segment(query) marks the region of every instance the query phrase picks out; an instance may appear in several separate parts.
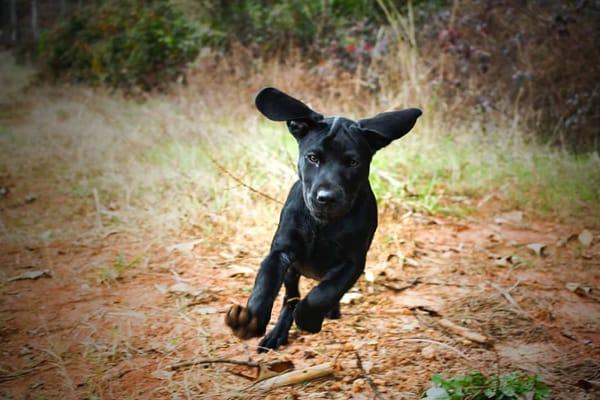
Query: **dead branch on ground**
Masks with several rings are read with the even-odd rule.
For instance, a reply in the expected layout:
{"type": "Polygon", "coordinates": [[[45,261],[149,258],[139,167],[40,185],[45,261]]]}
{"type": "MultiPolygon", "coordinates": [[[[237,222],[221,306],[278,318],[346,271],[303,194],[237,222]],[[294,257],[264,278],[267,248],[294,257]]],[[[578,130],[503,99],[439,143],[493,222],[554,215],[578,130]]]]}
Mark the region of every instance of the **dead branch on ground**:
{"type": "Polygon", "coordinates": [[[383,395],[380,393],[368,372],[366,370],[363,365],[361,357],[358,351],[359,350],[355,350],[355,354],[358,368],[362,371],[362,375],[368,383],[372,390],[375,398],[382,400],[384,399],[383,395]]]}

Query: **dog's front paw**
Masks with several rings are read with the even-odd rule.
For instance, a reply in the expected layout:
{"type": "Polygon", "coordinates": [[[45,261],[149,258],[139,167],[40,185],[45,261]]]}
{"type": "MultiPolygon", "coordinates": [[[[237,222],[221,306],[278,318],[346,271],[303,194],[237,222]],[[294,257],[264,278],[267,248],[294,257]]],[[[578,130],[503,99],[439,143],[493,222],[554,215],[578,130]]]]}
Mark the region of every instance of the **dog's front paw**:
{"type": "Polygon", "coordinates": [[[264,335],[266,329],[266,323],[260,321],[259,316],[249,310],[251,309],[235,304],[230,307],[230,308],[225,317],[225,322],[232,330],[235,336],[244,340],[264,335]]]}
{"type": "Polygon", "coordinates": [[[320,332],[325,315],[323,314],[321,310],[316,309],[309,306],[305,299],[297,304],[294,311],[294,320],[296,324],[301,330],[306,331],[310,333],[315,333],[320,332]]]}
{"type": "Polygon", "coordinates": [[[288,331],[280,329],[276,327],[266,335],[259,343],[258,348],[258,352],[261,353],[269,351],[269,349],[276,349],[279,347],[288,343],[288,331]]]}

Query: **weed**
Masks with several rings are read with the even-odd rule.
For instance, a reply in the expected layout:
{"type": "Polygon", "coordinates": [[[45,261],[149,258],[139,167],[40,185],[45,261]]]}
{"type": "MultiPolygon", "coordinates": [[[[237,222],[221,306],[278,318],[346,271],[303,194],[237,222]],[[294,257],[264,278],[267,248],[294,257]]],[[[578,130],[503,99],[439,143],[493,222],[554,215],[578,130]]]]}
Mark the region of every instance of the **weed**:
{"type": "Polygon", "coordinates": [[[114,262],[109,266],[105,266],[100,268],[97,273],[96,280],[99,284],[112,284],[120,280],[125,272],[133,268],[140,263],[142,257],[138,256],[134,258],[129,262],[125,262],[123,255],[119,254],[116,258],[114,262]]]}
{"type": "Polygon", "coordinates": [[[515,372],[501,375],[492,375],[487,377],[478,371],[472,371],[467,375],[454,377],[445,379],[439,374],[435,374],[431,379],[433,387],[425,392],[423,399],[436,400],[460,400],[464,399],[477,400],[495,399],[496,400],[517,400],[526,397],[535,400],[543,400],[549,398],[549,387],[537,376],[529,376],[520,374],[515,372]]]}

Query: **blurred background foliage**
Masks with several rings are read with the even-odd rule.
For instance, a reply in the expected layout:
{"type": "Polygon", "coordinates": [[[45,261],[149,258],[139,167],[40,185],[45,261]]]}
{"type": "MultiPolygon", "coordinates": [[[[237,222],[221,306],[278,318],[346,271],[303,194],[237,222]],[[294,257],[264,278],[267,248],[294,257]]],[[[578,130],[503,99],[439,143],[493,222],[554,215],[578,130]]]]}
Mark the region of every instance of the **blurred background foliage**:
{"type": "Polygon", "coordinates": [[[176,80],[184,71],[187,63],[195,58],[199,50],[201,36],[195,25],[180,9],[162,1],[124,0],[110,0],[77,9],[46,33],[42,33],[39,43],[39,53],[42,62],[50,74],[81,82],[100,83],[117,87],[127,87],[138,86],[146,90],[163,87],[165,83],[176,80]]]}
{"type": "Polygon", "coordinates": [[[388,99],[404,89],[404,81],[412,82],[410,93],[440,112],[448,122],[482,120],[487,124],[501,118],[534,133],[537,139],[581,152],[600,149],[600,90],[598,80],[600,73],[600,1],[519,0],[461,1],[427,0],[416,1],[384,0],[249,0],[187,0],[61,1],[59,13],[38,0],[18,3],[24,7],[38,7],[36,14],[49,14],[45,27],[16,35],[14,31],[27,14],[6,25],[13,10],[3,2],[4,42],[9,35],[18,42],[23,53],[35,54],[47,77],[147,91],[166,90],[171,82],[185,82],[194,74],[217,73],[208,69],[206,60],[235,60],[236,65],[223,67],[254,74],[268,61],[293,59],[306,64],[310,79],[320,75],[315,70],[337,77],[351,76],[358,88],[352,95],[389,106],[396,105],[388,99]],[[421,88],[425,86],[429,95],[423,100],[421,88]]]}

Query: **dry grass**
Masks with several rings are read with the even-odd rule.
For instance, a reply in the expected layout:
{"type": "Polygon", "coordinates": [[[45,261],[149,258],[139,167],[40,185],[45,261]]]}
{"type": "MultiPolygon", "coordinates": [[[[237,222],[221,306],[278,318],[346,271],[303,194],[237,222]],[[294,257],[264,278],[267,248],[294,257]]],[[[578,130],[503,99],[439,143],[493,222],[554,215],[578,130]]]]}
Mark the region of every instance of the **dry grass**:
{"type": "MultiPolygon", "coordinates": [[[[259,62],[240,50],[236,58],[226,59],[204,54],[190,74],[187,86],[176,88],[169,94],[156,94],[141,100],[105,90],[78,87],[35,85],[23,92],[11,94],[4,103],[21,109],[1,120],[0,147],[6,156],[0,164],[0,173],[8,186],[24,185],[31,194],[51,188],[64,194],[66,208],[35,217],[9,212],[2,222],[12,239],[59,237],[69,233],[69,226],[58,222],[67,214],[106,234],[117,226],[125,230],[150,229],[159,237],[186,229],[212,238],[216,228],[231,236],[272,232],[280,205],[241,186],[238,180],[282,202],[290,185],[295,179],[296,146],[282,125],[264,121],[253,108],[252,96],[261,86],[275,85],[307,101],[316,109],[330,115],[368,116],[383,110],[412,106],[422,107],[426,112],[410,136],[382,151],[375,159],[371,178],[375,191],[384,206],[408,208],[431,213],[448,213],[462,215],[477,207],[476,200],[492,192],[506,208],[525,208],[537,213],[549,212],[565,214],[597,212],[600,195],[600,158],[595,154],[580,158],[524,140],[517,128],[498,121],[494,127],[476,120],[464,126],[444,126],[445,106],[435,104],[435,94],[414,47],[402,45],[396,55],[406,62],[395,65],[397,81],[387,81],[382,92],[375,96],[361,80],[361,72],[351,76],[325,64],[312,68],[291,56],[284,62],[259,62]],[[233,225],[225,221],[243,219],[243,233],[233,225]],[[223,169],[239,180],[232,179],[223,169]]],[[[15,80],[13,87],[25,88],[30,75],[13,66],[3,69],[2,81],[15,80]]],[[[411,21],[397,20],[399,30],[411,21]]]]}

